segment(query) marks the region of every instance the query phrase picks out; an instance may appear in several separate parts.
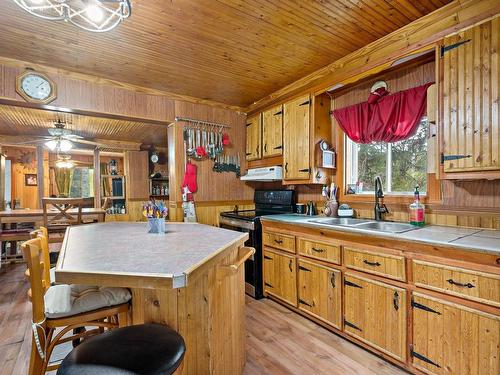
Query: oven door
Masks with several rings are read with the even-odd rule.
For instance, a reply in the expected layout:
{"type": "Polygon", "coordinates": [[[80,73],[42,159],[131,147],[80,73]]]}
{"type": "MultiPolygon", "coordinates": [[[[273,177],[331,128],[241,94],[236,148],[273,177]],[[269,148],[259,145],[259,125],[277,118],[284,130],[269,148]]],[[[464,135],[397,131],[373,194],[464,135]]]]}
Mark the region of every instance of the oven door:
{"type": "Polygon", "coordinates": [[[245,262],[245,292],[256,299],[263,298],[262,271],[261,231],[260,222],[256,221],[246,221],[228,217],[220,216],[220,227],[226,229],[247,233],[249,234],[249,239],[245,242],[245,246],[254,247],[257,252],[245,262]]]}

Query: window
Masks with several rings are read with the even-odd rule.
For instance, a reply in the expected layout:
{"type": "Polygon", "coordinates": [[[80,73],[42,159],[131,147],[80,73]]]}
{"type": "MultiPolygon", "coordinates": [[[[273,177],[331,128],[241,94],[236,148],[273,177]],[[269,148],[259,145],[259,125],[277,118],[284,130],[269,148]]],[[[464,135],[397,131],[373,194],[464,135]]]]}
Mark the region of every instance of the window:
{"type": "Polygon", "coordinates": [[[403,141],[392,143],[357,144],[346,137],[346,182],[350,185],[362,185],[362,191],[356,192],[374,192],[374,180],[376,176],[380,176],[384,186],[384,192],[404,194],[413,193],[414,187],[418,185],[421,193],[425,193],[427,189],[427,121],[423,120],[416,134],[412,137],[403,141]]]}
{"type": "Polygon", "coordinates": [[[93,179],[93,169],[85,167],[75,167],[72,173],[72,176],[69,196],[72,198],[88,198],[94,196],[93,179]]]}

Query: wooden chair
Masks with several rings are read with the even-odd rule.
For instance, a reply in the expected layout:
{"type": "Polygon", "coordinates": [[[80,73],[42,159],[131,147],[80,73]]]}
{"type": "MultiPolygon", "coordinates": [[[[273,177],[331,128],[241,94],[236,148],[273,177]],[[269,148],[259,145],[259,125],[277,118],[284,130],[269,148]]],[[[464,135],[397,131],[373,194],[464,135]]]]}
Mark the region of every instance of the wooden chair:
{"type": "Polygon", "coordinates": [[[49,242],[62,242],[63,236],[67,227],[73,225],[78,225],[82,223],[82,210],[84,203],[84,199],[80,198],[42,198],[43,214],[43,219],[44,225],[47,229],[49,234],[49,242]],[[50,208],[54,209],[58,212],[54,215],[51,215],[48,209],[50,208]],[[57,234],[60,236],[55,236],[51,238],[50,234],[57,234]]]}
{"type": "Polygon", "coordinates": [[[45,295],[51,286],[49,277],[47,260],[42,249],[42,238],[38,237],[25,242],[21,246],[28,268],[27,274],[30,282],[30,287],[28,295],[32,303],[32,345],[29,369],[29,375],[41,375],[48,371],[53,371],[59,367],[59,363],[51,364],[50,358],[55,346],[68,342],[86,338],[100,333],[105,329],[111,329],[128,326],[128,318],[129,302],[84,312],[77,314],[54,318],[48,317],[46,313],[45,295]],[[65,335],[76,329],[82,329],[79,333],[67,336],[65,335]],[[97,327],[94,329],[84,330],[85,327],[97,327]],[[59,327],[61,330],[56,331],[59,327]]]}

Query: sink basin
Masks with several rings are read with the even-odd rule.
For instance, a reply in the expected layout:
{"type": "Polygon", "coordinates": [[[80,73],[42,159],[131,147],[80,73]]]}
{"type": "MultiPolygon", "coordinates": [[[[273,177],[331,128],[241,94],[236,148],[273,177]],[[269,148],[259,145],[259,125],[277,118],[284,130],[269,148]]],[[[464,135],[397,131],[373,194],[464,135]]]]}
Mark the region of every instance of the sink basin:
{"type": "Polygon", "coordinates": [[[309,222],[326,225],[331,225],[336,226],[334,225],[349,226],[357,226],[358,224],[369,223],[371,222],[368,220],[359,219],[351,218],[320,218],[322,219],[317,219],[309,220],[309,222]]]}
{"type": "Polygon", "coordinates": [[[416,227],[412,225],[407,223],[385,222],[373,221],[368,222],[357,225],[356,224],[356,228],[363,229],[373,230],[392,233],[403,233],[412,230],[416,229],[416,227]]]}

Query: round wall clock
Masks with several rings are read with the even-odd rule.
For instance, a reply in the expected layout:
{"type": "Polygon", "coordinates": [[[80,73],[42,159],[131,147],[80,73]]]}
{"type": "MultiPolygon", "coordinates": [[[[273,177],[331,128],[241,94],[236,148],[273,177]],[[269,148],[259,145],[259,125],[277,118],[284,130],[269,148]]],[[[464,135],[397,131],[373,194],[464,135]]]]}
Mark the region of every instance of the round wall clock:
{"type": "Polygon", "coordinates": [[[45,104],[52,102],[56,97],[56,87],[54,82],[48,77],[42,73],[31,71],[25,71],[25,72],[16,77],[16,92],[29,102],[45,104]]]}

